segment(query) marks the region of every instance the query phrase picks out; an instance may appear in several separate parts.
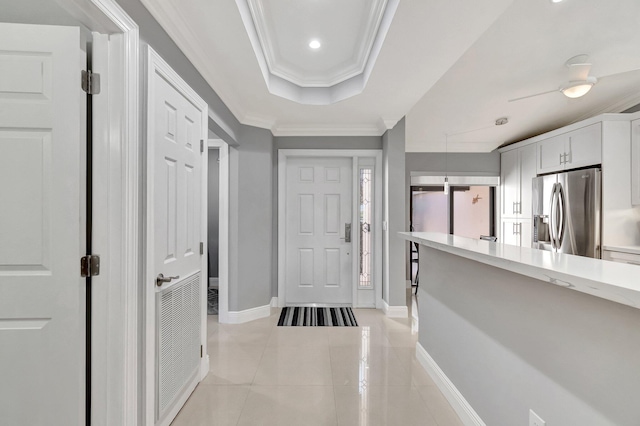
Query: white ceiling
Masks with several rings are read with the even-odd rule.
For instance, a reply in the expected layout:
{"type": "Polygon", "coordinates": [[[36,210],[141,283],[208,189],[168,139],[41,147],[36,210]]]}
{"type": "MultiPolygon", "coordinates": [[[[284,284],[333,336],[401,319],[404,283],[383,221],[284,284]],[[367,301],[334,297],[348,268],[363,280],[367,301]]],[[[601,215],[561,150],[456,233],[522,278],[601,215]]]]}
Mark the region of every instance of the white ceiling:
{"type": "MultiPolygon", "coordinates": [[[[303,105],[270,93],[235,0],[141,0],[225,102],[240,122],[269,129],[276,135],[379,135],[407,115],[407,151],[444,151],[447,133],[449,151],[480,152],[489,151],[502,144],[537,134],[601,112],[616,112],[640,102],[640,71],[602,79],[584,98],[569,100],[558,92],[510,103],[509,99],[557,88],[569,77],[563,62],[576,54],[588,53],[593,64],[590,75],[599,77],[640,68],[640,0],[565,0],[557,5],[545,0],[401,0],[368,81],[361,94],[330,105],[303,105]],[[509,117],[509,124],[498,127],[493,125],[496,118],[509,117]]],[[[347,64],[345,53],[367,38],[361,18],[351,7],[341,8],[342,1],[305,0],[311,11],[323,4],[327,9],[297,20],[302,11],[292,8],[290,19],[281,19],[286,10],[277,8],[286,3],[302,4],[301,0],[250,0],[273,8],[274,33],[270,40],[277,40],[277,49],[290,59],[287,65],[299,77],[313,82],[331,75],[335,68],[329,62],[347,64]],[[343,23],[323,49],[340,43],[340,51],[324,53],[333,60],[317,63],[305,59],[306,52],[296,53],[296,43],[309,43],[292,37],[312,25],[331,35],[335,20],[344,13],[347,20],[354,20],[352,29],[343,23]]],[[[362,1],[354,1],[354,9],[362,5],[362,1]]]]}
{"type": "Polygon", "coordinates": [[[254,24],[271,73],[302,87],[325,87],[334,85],[358,74],[363,71],[385,9],[386,0],[331,0],[304,2],[297,0],[241,0],[249,4],[254,24]],[[308,45],[311,40],[321,41],[321,49],[312,49],[308,45]]]}

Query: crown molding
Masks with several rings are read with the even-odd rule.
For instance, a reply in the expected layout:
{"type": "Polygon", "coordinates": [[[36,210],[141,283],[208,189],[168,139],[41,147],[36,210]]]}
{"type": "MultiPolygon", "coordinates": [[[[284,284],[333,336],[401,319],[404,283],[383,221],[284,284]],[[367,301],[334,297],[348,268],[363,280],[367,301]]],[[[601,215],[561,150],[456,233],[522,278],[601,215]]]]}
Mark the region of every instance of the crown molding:
{"type": "MultiPolygon", "coordinates": [[[[168,7],[160,5],[159,2],[151,2],[148,0],[140,0],[143,4],[181,50],[224,103],[234,116],[240,123],[245,124],[242,119],[247,115],[246,111],[241,102],[229,87],[223,83],[224,81],[215,70],[215,67],[209,67],[210,60],[204,57],[201,52],[205,52],[208,50],[202,44],[199,38],[191,31],[190,26],[178,8],[172,5],[168,7]],[[180,25],[175,25],[177,20],[180,25]]],[[[163,1],[163,5],[168,4],[163,1]]]]}

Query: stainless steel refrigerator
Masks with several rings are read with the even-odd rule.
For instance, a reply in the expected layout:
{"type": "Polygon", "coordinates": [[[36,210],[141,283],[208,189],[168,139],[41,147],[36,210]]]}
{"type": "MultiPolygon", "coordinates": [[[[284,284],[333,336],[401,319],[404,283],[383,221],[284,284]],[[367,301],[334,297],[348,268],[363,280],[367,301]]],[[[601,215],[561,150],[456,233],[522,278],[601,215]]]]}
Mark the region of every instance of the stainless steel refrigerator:
{"type": "Polygon", "coordinates": [[[592,168],[538,177],[533,179],[533,238],[532,247],[550,251],[597,258],[601,258],[601,172],[599,168],[592,168]]]}

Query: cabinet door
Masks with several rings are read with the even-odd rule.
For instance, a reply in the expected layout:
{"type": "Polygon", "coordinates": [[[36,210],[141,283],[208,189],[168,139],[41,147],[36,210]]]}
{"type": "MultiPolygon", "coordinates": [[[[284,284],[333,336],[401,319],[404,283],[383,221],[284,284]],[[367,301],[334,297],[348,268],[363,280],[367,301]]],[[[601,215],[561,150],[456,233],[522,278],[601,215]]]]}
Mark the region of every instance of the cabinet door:
{"type": "Polygon", "coordinates": [[[560,171],[564,169],[565,142],[568,138],[566,134],[563,134],[541,141],[537,143],[538,153],[538,160],[536,169],[538,174],[541,174],[560,171]]]}
{"type": "Polygon", "coordinates": [[[512,219],[505,219],[501,221],[501,241],[502,243],[516,246],[531,247],[532,239],[532,221],[528,220],[512,219]]]}
{"type": "Polygon", "coordinates": [[[520,217],[524,219],[532,219],[532,181],[536,176],[536,144],[532,144],[519,149],[520,153],[520,200],[519,209],[520,217]]]}
{"type": "Polygon", "coordinates": [[[497,241],[505,244],[520,246],[520,241],[518,231],[518,221],[515,219],[505,219],[501,221],[501,241],[497,241]]]}
{"type": "Polygon", "coordinates": [[[602,160],[602,123],[597,123],[592,125],[573,131],[568,134],[568,144],[566,148],[566,158],[565,169],[570,169],[601,164],[602,160]]]}
{"type": "Polygon", "coordinates": [[[517,225],[517,228],[519,240],[519,245],[522,247],[532,247],[532,220],[520,220],[517,225]]]}
{"type": "Polygon", "coordinates": [[[631,185],[632,197],[632,205],[640,205],[640,119],[633,121],[632,122],[632,146],[631,151],[632,156],[631,159],[632,163],[631,165],[632,181],[631,185]]]}
{"type": "Polygon", "coordinates": [[[501,154],[501,214],[502,217],[516,217],[517,213],[516,206],[520,201],[520,176],[519,153],[518,148],[501,154]]]}

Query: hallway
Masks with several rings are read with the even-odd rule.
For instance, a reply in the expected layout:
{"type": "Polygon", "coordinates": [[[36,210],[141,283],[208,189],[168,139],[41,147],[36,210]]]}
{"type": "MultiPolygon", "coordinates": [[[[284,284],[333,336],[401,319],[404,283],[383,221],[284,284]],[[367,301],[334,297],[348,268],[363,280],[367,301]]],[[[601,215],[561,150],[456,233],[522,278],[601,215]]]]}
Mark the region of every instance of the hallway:
{"type": "Polygon", "coordinates": [[[193,425],[423,425],[454,426],[462,424],[449,404],[415,358],[416,329],[412,330],[411,319],[389,319],[379,310],[354,309],[360,327],[276,327],[280,309],[272,309],[271,317],[239,325],[218,324],[216,316],[208,316],[210,372],[193,393],[173,423],[174,426],[193,425]]]}

